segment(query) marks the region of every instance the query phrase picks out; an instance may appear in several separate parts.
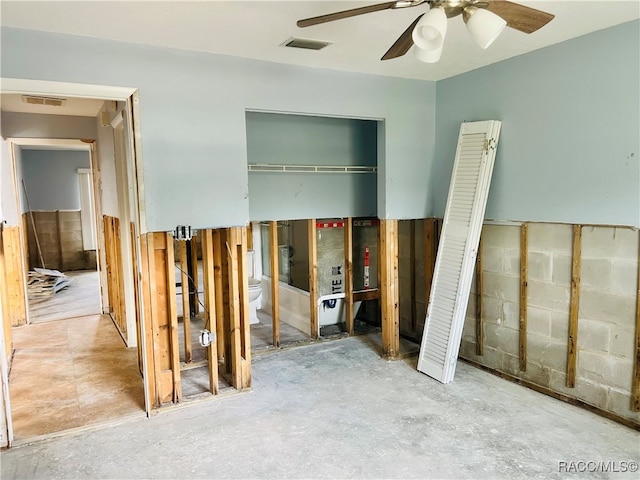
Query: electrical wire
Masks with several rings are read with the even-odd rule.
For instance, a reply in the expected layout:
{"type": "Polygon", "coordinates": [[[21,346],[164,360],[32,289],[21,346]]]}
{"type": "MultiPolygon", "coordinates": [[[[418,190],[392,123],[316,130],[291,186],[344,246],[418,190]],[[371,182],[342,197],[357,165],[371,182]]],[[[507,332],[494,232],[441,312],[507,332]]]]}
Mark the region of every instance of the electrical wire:
{"type": "MultiPolygon", "coordinates": [[[[177,268],[182,274],[186,275],[188,279],[191,284],[190,287],[194,289],[196,294],[196,298],[198,302],[206,313],[207,315],[205,324],[205,328],[209,329],[209,324],[210,314],[208,310],[202,302],[200,301],[198,289],[194,279],[186,272],[179,266],[175,263],[175,268],[177,268]]],[[[183,316],[185,313],[183,311],[183,316]]]]}

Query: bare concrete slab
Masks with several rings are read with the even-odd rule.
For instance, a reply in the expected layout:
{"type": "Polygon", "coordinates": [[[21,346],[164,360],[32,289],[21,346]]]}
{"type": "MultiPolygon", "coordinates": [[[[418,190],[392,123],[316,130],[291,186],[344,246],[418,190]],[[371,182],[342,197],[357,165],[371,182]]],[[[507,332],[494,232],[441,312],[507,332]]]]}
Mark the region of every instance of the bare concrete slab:
{"type": "Polygon", "coordinates": [[[637,478],[637,472],[630,472],[640,459],[640,433],[581,409],[508,382],[461,362],[453,382],[445,386],[415,370],[415,358],[392,362],[381,359],[366,336],[330,341],[256,357],[253,364],[254,391],[162,412],[151,417],[11,449],[0,454],[2,478],[353,478],[578,478],[586,474],[593,478],[637,478]],[[585,469],[576,476],[570,469],[585,469]]]}

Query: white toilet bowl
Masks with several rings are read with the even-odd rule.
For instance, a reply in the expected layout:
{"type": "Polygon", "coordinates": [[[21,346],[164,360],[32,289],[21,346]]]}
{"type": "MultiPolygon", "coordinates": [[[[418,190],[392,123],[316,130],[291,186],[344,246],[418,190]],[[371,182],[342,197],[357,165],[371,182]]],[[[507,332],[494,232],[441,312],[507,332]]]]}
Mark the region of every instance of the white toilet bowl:
{"type": "Polygon", "coordinates": [[[260,322],[257,315],[257,310],[260,306],[260,299],[262,291],[262,285],[260,280],[250,277],[248,280],[248,288],[250,307],[250,324],[255,324],[260,322]]]}

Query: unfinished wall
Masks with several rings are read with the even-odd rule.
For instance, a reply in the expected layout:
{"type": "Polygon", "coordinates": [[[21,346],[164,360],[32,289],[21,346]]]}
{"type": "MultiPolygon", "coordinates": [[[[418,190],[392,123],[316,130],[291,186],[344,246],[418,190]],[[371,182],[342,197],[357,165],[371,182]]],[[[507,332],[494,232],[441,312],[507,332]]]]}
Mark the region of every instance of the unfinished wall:
{"type": "Polygon", "coordinates": [[[84,270],[95,270],[97,266],[96,250],[84,250],[82,239],[82,229],[81,214],[80,210],[64,211],[57,211],[37,211],[25,213],[23,223],[26,227],[28,247],[28,259],[29,269],[36,267],[42,267],[33,227],[34,223],[45,268],[63,271],[84,270]]]}
{"type": "Polygon", "coordinates": [[[476,314],[477,293],[472,294],[468,308],[460,356],[488,367],[582,401],[590,405],[640,424],[640,414],[630,410],[631,400],[635,337],[639,239],[638,231],[624,227],[582,227],[582,245],[577,326],[577,368],[574,388],[566,387],[572,272],[572,249],[573,229],[571,225],[532,223],[528,225],[527,269],[526,342],[525,348],[526,370],[521,370],[520,317],[520,285],[521,227],[513,225],[485,225],[482,232],[482,289],[483,355],[477,355],[476,314]]]}

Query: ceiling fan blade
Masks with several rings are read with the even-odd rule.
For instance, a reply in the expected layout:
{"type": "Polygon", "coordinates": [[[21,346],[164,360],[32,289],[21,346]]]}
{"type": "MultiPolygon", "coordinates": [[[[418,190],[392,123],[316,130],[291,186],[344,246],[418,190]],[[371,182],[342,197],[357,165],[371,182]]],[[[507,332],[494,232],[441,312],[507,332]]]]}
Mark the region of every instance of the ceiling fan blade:
{"type": "Polygon", "coordinates": [[[381,59],[382,60],[387,60],[399,57],[405,55],[413,45],[412,33],[415,27],[423,15],[419,15],[416,19],[404,32],[389,49],[381,59]]]}
{"type": "Polygon", "coordinates": [[[554,15],[529,7],[519,4],[504,0],[499,0],[495,1],[489,1],[486,8],[490,11],[498,15],[507,21],[507,26],[525,33],[532,33],[539,29],[551,21],[554,17],[554,15]]]}
{"type": "Polygon", "coordinates": [[[388,9],[392,8],[396,5],[396,1],[381,3],[337,12],[310,18],[304,19],[297,21],[297,27],[306,27],[341,19],[388,9]]]}

